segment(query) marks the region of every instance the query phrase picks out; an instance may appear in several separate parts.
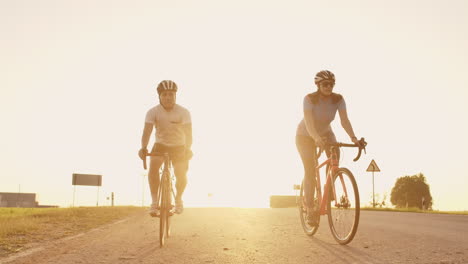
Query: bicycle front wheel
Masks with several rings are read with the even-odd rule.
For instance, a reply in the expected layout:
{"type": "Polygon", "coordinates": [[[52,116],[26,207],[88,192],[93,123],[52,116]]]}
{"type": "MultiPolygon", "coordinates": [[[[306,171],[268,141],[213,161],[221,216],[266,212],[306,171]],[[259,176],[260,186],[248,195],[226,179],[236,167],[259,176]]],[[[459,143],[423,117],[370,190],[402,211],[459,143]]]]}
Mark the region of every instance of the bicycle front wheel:
{"type": "Polygon", "coordinates": [[[333,178],[333,183],[330,187],[330,191],[328,197],[328,202],[327,211],[329,224],[331,232],[335,240],[340,244],[345,245],[352,241],[356,233],[358,227],[360,214],[360,202],[358,188],[353,174],[347,168],[339,168],[333,178]]]}
{"type": "Polygon", "coordinates": [[[167,182],[166,175],[162,174],[164,175],[161,178],[160,186],[161,196],[160,194],[161,199],[160,208],[160,227],[159,231],[160,247],[163,247],[165,243],[165,240],[168,234],[169,222],[168,224],[169,215],[168,198],[169,194],[166,186],[168,184],[167,182]]]}
{"type": "Polygon", "coordinates": [[[170,179],[170,176],[168,176],[168,178],[166,186],[167,190],[166,195],[167,193],[166,206],[167,210],[166,219],[166,237],[170,237],[171,233],[171,217],[173,214],[173,206],[172,191],[173,193],[172,187],[172,183],[170,179]]]}

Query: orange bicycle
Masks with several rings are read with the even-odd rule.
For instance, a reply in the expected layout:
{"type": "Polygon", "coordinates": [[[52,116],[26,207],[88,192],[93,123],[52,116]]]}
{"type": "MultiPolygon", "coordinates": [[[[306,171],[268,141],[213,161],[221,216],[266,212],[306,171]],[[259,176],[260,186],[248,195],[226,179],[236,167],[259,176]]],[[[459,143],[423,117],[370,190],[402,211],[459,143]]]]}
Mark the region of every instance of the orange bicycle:
{"type": "MultiPolygon", "coordinates": [[[[367,144],[362,137],[359,144],[333,143],[326,144],[328,145],[324,148],[329,150],[329,158],[324,162],[316,167],[316,191],[313,199],[314,207],[319,211],[314,223],[310,223],[307,218],[307,210],[304,191],[304,180],[300,187],[295,184],[295,189],[300,191],[299,199],[297,199],[301,223],[304,230],[307,235],[311,236],[315,234],[319,228],[320,216],[327,214],[330,229],[334,238],[339,244],[344,245],[352,241],[356,233],[358,227],[360,214],[360,201],[358,188],[354,177],[350,170],[343,167],[339,168],[339,161],[336,154],[340,147],[356,147],[360,149],[354,161],[356,161],[360,158],[362,150],[365,150],[367,144]],[[323,197],[321,189],[319,169],[326,165],[326,183],[324,187],[323,197]]],[[[317,156],[317,161],[323,151],[323,149],[320,149],[317,156]]]]}

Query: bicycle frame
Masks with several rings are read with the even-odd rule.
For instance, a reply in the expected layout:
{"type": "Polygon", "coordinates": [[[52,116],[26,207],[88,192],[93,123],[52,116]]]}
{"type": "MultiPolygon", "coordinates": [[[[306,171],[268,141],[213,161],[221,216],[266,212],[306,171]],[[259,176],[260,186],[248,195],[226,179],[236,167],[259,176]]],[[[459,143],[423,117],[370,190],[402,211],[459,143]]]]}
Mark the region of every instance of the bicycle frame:
{"type": "MultiPolygon", "coordinates": [[[[316,167],[316,178],[317,182],[316,183],[318,187],[317,190],[319,192],[317,196],[318,196],[320,207],[320,215],[325,215],[327,211],[327,207],[329,196],[329,190],[332,190],[332,194],[335,201],[337,201],[336,196],[335,187],[332,182],[334,182],[332,178],[335,173],[339,167],[339,161],[337,157],[336,150],[337,152],[338,147],[332,146],[331,149],[331,154],[329,158],[321,164],[316,167]],[[320,174],[319,169],[326,165],[330,165],[329,166],[326,172],[326,182],[324,186],[324,192],[322,197],[321,193],[321,189],[320,174]]],[[[347,191],[342,177],[339,178],[343,186],[345,195],[347,196],[347,191]]]]}
{"type": "MultiPolygon", "coordinates": [[[[165,154],[156,154],[158,155],[147,154],[147,156],[161,156],[164,158],[164,162],[163,162],[160,175],[160,179],[159,184],[160,182],[160,186],[158,189],[157,201],[159,201],[160,195],[159,189],[160,190],[161,189],[162,179],[164,175],[170,175],[169,179],[168,179],[171,185],[171,190],[174,199],[175,199],[175,195],[173,186],[172,185],[173,184],[172,179],[172,174],[170,171],[171,166],[172,168],[172,163],[171,161],[168,153],[163,153],[165,154]]],[[[147,167],[146,157],[143,161],[143,166],[146,171],[147,167]]]]}
{"type": "Polygon", "coordinates": [[[160,179],[158,191],[157,200],[158,201],[160,200],[161,192],[163,185],[166,181],[170,184],[170,190],[174,200],[175,200],[175,195],[173,183],[172,178],[172,174],[170,170],[171,166],[172,168],[172,163],[169,157],[168,153],[164,153],[163,158],[164,156],[164,161],[162,167],[160,175],[160,179]],[[162,179],[167,175],[168,176],[166,179],[162,179]]]}

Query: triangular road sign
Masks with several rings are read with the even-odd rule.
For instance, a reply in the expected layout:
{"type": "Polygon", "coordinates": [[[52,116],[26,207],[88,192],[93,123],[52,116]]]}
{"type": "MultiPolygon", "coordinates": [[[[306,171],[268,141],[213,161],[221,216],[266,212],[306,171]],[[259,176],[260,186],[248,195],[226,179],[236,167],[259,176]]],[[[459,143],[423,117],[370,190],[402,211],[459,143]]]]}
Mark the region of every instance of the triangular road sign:
{"type": "Polygon", "coordinates": [[[366,171],[369,172],[380,172],[380,170],[375,161],[373,160],[372,160],[368,167],[366,171]]]}

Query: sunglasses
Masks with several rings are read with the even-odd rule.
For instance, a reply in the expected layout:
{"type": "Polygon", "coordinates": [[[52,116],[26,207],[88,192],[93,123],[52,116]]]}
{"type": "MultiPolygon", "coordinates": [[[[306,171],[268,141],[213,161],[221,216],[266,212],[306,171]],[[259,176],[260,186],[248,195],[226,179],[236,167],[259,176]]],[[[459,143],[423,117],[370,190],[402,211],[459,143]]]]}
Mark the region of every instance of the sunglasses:
{"type": "Polygon", "coordinates": [[[334,82],[330,82],[324,81],[320,83],[321,86],[328,87],[332,87],[336,84],[334,82]]]}

